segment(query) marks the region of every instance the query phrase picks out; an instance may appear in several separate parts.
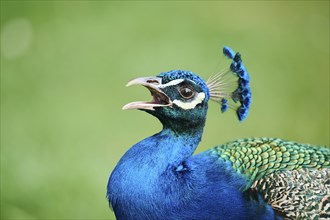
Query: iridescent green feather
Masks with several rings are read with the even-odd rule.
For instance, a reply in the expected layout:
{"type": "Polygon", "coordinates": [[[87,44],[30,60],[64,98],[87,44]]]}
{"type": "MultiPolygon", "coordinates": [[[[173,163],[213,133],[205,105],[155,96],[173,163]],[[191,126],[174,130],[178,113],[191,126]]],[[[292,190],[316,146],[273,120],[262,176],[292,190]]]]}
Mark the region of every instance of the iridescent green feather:
{"type": "Polygon", "coordinates": [[[292,170],[302,168],[330,168],[330,149],[323,147],[315,147],[311,145],[285,141],[273,138],[251,138],[247,139],[242,139],[222,145],[216,147],[210,150],[212,154],[216,154],[222,159],[231,161],[234,169],[249,179],[250,183],[249,187],[257,180],[267,175],[276,171],[287,170],[292,170]]]}
{"type": "Polygon", "coordinates": [[[243,190],[251,189],[261,194],[264,198],[274,209],[278,214],[286,219],[325,219],[330,218],[330,154],[330,148],[313,146],[312,145],[295,143],[272,138],[251,138],[247,139],[242,139],[212,148],[209,152],[213,155],[217,156],[219,160],[230,161],[234,170],[246,178],[247,184],[243,190]]]}

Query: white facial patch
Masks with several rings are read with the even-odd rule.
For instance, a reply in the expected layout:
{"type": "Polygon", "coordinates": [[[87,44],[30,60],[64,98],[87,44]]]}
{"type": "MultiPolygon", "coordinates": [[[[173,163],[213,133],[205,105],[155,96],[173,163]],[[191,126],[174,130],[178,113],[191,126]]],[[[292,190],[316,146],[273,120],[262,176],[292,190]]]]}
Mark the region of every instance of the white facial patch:
{"type": "Polygon", "coordinates": [[[174,100],[173,103],[179,107],[186,110],[195,108],[196,106],[197,105],[201,103],[205,98],[205,93],[202,92],[198,93],[198,94],[195,99],[189,102],[184,102],[180,100],[174,100]]]}
{"type": "Polygon", "coordinates": [[[165,84],[159,85],[158,88],[164,88],[169,86],[178,85],[180,83],[184,81],[184,79],[177,79],[172,81],[171,81],[165,84]]]}

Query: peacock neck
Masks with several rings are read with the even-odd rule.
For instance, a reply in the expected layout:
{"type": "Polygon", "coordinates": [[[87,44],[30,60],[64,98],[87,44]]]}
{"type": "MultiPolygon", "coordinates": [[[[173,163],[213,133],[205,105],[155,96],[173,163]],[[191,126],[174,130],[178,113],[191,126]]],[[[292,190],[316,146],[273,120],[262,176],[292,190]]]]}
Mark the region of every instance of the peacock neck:
{"type": "MultiPolygon", "coordinates": [[[[171,189],[171,183],[173,175],[173,171],[184,171],[186,168],[185,160],[192,155],[200,141],[203,130],[203,126],[196,127],[188,129],[184,132],[179,131],[163,124],[163,128],[160,132],[141,141],[136,144],[126,152],[117,165],[110,178],[108,185],[108,198],[116,211],[118,216],[122,215],[126,218],[127,209],[135,208],[139,211],[146,210],[146,201],[151,199],[154,203],[155,195],[159,195],[159,192],[163,192],[164,188],[171,189]],[[137,207],[131,207],[133,203],[137,207]]],[[[161,203],[166,199],[160,196],[161,203]]],[[[153,216],[151,219],[160,219],[153,216]]]]}
{"type": "Polygon", "coordinates": [[[157,134],[161,142],[159,142],[161,146],[162,150],[165,150],[169,157],[173,157],[173,164],[184,160],[192,155],[200,142],[203,134],[204,123],[205,122],[193,125],[183,125],[182,127],[176,126],[174,127],[168,124],[163,124],[163,128],[161,132],[157,134]]]}
{"type": "Polygon", "coordinates": [[[142,165],[149,167],[146,169],[152,169],[163,170],[170,166],[178,166],[193,154],[198,145],[201,140],[204,126],[204,121],[201,123],[197,123],[193,126],[181,123],[182,127],[176,126],[171,126],[174,124],[167,121],[166,123],[162,123],[163,127],[162,131],[143,140],[134,145],[129,151],[127,151],[121,160],[120,164],[131,164],[131,166],[137,168],[142,165]]]}
{"type": "Polygon", "coordinates": [[[198,126],[190,127],[187,129],[181,129],[177,127],[175,128],[164,125],[162,131],[158,134],[161,136],[165,136],[170,139],[174,143],[181,147],[187,146],[191,146],[192,154],[201,140],[203,132],[203,127],[205,126],[198,126]]]}

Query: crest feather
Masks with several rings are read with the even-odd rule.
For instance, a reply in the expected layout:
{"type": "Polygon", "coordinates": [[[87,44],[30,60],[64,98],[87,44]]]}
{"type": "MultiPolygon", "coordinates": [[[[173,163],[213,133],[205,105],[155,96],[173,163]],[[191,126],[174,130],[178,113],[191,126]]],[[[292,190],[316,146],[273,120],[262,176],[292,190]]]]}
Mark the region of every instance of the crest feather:
{"type": "Polygon", "coordinates": [[[251,98],[250,80],[250,76],[243,64],[240,53],[236,53],[229,47],[225,46],[223,49],[223,54],[232,61],[229,67],[224,68],[223,70],[212,76],[208,79],[206,83],[208,87],[210,95],[210,99],[217,102],[221,105],[221,111],[224,112],[229,108],[231,108],[235,110],[240,121],[244,120],[247,117],[252,99],[251,98]]]}

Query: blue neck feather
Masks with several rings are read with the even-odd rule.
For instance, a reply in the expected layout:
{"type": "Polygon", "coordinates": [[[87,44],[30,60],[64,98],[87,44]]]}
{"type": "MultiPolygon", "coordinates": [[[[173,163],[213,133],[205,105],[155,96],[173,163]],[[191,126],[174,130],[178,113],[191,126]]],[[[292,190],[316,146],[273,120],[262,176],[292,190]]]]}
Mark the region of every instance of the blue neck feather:
{"type": "Polygon", "coordinates": [[[257,219],[276,219],[273,210],[261,201],[252,199],[244,193],[240,191],[246,183],[246,179],[234,173],[230,162],[221,160],[217,157],[213,157],[208,151],[194,156],[192,155],[201,140],[205,121],[197,123],[173,123],[161,120],[163,124],[163,130],[156,134],[141,141],[128,150],[118,163],[109,180],[107,196],[118,220],[125,219],[143,220],[148,219],[257,219]]]}
{"type": "MultiPolygon", "coordinates": [[[[201,139],[203,130],[203,126],[196,127],[195,129],[191,129],[189,133],[184,132],[179,128],[175,128],[171,127],[171,123],[165,123],[162,131],[139,142],[128,150],[118,163],[110,178],[108,185],[108,191],[107,196],[114,209],[117,219],[163,219],[166,214],[162,211],[158,212],[159,216],[155,215],[154,211],[149,213],[145,211],[142,215],[144,217],[138,217],[133,213],[141,213],[141,210],[148,210],[152,207],[157,208],[153,205],[149,203],[152,201],[166,200],[164,195],[160,195],[165,191],[176,191],[171,188],[176,186],[165,185],[167,180],[171,185],[171,179],[175,178],[171,174],[175,171],[183,171],[185,168],[183,162],[192,155],[201,139]],[[124,207],[130,207],[130,210],[123,208],[124,207]],[[134,203],[134,206],[130,205],[134,203]]],[[[177,197],[177,201],[181,200],[177,197]]]]}

